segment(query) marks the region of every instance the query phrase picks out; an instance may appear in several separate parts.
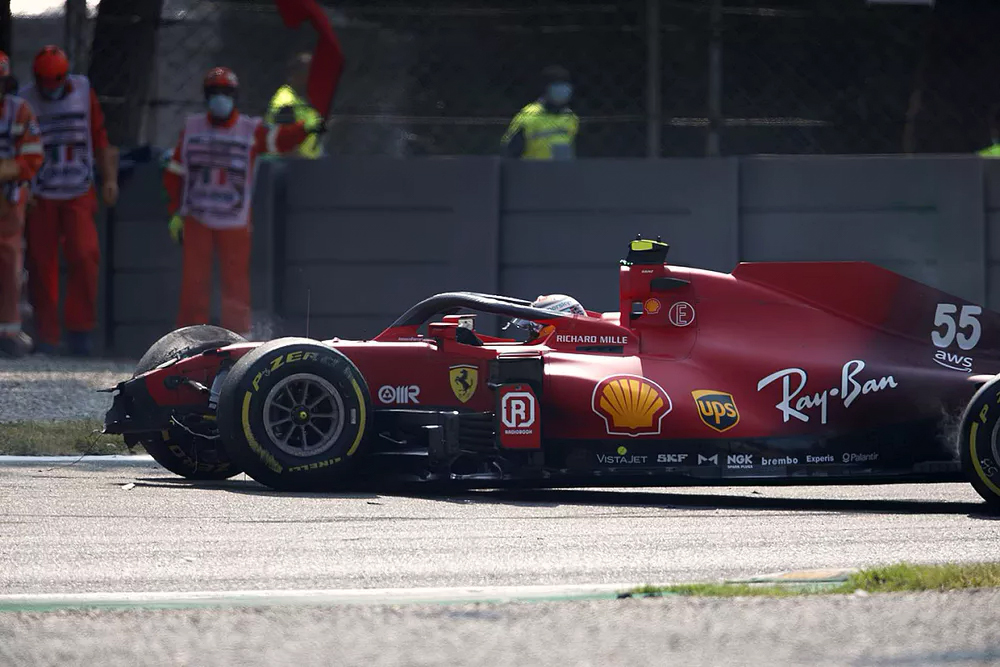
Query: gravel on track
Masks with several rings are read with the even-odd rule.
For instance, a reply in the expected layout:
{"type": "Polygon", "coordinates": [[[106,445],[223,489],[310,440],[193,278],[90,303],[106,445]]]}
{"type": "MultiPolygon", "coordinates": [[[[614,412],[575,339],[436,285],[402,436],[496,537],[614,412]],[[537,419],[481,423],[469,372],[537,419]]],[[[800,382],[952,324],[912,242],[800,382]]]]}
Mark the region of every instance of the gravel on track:
{"type": "Polygon", "coordinates": [[[106,389],[131,376],[136,363],[134,360],[98,360],[32,356],[23,359],[11,360],[0,360],[0,423],[18,421],[101,419],[111,404],[111,393],[98,393],[98,389],[106,389]]]}
{"type": "Polygon", "coordinates": [[[375,606],[153,611],[0,614],[0,664],[39,666],[100,665],[107,667],[142,665],[429,665],[603,665],[964,665],[994,665],[1000,663],[1000,590],[769,599],[650,598],[613,601],[420,606],[375,606]]]}

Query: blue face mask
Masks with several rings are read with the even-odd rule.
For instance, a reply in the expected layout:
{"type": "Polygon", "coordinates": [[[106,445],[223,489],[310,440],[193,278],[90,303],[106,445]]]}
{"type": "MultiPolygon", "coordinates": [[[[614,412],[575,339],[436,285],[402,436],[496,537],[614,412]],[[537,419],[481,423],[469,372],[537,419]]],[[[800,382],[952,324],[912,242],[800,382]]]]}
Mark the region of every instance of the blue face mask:
{"type": "Polygon", "coordinates": [[[573,89],[571,84],[564,82],[559,83],[553,83],[548,86],[547,95],[549,100],[556,105],[562,105],[567,103],[570,99],[572,95],[573,89]]]}
{"type": "Polygon", "coordinates": [[[61,99],[64,93],[65,89],[65,84],[55,89],[43,89],[39,88],[39,91],[44,98],[51,101],[61,99]]]}
{"type": "Polygon", "coordinates": [[[208,108],[213,117],[220,119],[227,119],[231,114],[234,107],[234,99],[228,95],[216,94],[209,97],[208,104],[208,108]]]}

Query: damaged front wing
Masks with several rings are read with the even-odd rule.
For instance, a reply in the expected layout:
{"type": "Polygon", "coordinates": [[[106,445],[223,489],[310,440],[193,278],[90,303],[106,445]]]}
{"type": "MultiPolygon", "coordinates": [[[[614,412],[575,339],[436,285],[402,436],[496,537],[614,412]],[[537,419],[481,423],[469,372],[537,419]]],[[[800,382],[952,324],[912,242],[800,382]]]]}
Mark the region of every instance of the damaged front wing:
{"type": "Polygon", "coordinates": [[[170,412],[159,408],[149,395],[143,379],[135,378],[118,383],[115,387],[99,391],[114,394],[111,407],[106,411],[102,434],[130,435],[154,432],[167,428],[170,424],[170,412]]]}

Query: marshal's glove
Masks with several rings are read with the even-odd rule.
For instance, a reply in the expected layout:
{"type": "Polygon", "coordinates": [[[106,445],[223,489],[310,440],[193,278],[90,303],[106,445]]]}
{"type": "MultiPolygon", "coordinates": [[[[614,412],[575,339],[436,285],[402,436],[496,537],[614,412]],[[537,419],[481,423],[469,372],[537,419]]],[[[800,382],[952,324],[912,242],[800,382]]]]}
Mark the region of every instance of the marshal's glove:
{"type": "Polygon", "coordinates": [[[169,232],[174,242],[180,245],[183,245],[183,241],[184,219],[179,215],[174,215],[169,222],[168,227],[169,232]]]}

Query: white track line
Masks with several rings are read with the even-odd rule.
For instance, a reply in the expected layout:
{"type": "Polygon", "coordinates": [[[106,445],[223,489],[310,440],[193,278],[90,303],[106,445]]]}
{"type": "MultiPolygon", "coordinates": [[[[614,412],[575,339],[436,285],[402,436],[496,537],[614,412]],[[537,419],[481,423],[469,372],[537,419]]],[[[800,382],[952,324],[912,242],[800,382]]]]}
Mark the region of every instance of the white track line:
{"type": "Polygon", "coordinates": [[[47,456],[24,456],[0,455],[0,466],[7,465],[26,465],[60,463],[70,463],[76,461],[89,464],[105,464],[118,466],[127,465],[145,466],[157,465],[150,455],[97,455],[47,456]]]}
{"type": "MultiPolygon", "coordinates": [[[[162,592],[107,592],[64,594],[57,593],[0,595],[0,611],[105,607],[130,608],[191,608],[215,606],[330,605],[492,603],[502,602],[601,599],[613,599],[642,585],[633,583],[573,584],[467,587],[269,590],[162,592]]],[[[734,581],[750,583],[793,584],[831,584],[845,581],[854,570],[849,568],[778,572],[734,581]]],[[[659,582],[654,586],[668,586],[677,584],[659,582]]]]}
{"type": "Polygon", "coordinates": [[[582,585],[554,585],[522,586],[372,589],[205,591],[179,592],[111,592],[64,594],[14,594],[0,595],[0,611],[27,610],[33,608],[153,607],[256,606],[285,605],[325,605],[457,603],[532,601],[601,598],[615,598],[618,594],[637,588],[637,584],[586,584],[582,585]]]}

